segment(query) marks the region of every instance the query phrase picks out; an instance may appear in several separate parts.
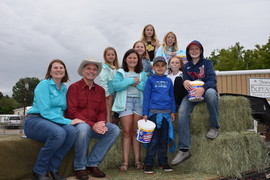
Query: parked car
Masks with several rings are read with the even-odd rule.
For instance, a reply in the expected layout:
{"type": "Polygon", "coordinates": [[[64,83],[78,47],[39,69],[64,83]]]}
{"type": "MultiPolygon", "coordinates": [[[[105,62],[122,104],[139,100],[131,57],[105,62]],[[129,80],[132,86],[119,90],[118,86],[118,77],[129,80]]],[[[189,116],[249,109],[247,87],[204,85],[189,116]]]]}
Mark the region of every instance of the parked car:
{"type": "Polygon", "coordinates": [[[21,123],[22,119],[21,116],[15,115],[9,115],[11,116],[6,116],[4,120],[4,127],[8,129],[9,128],[20,128],[21,124],[22,126],[22,121],[21,123]]]}

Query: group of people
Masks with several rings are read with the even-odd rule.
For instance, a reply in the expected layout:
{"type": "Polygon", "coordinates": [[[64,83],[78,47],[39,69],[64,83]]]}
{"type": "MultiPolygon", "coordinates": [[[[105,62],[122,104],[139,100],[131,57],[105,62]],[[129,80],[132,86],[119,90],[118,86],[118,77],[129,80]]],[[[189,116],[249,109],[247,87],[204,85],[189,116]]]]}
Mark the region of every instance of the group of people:
{"type": "Polygon", "coordinates": [[[58,169],[65,155],[73,145],[75,150],[74,161],[74,169],[76,178],[80,180],[87,180],[89,175],[96,177],[103,177],[107,175],[98,168],[110,148],[115,142],[120,134],[120,130],[116,119],[120,119],[122,134],[122,162],[119,166],[120,171],[127,171],[129,167],[129,157],[131,146],[133,151],[135,169],[143,169],[146,174],[153,173],[154,162],[157,153],[158,164],[161,169],[168,172],[174,170],[170,165],[174,166],[179,164],[191,157],[190,148],[190,115],[194,107],[199,102],[191,102],[188,98],[188,91],[192,90],[195,98],[204,97],[210,114],[210,128],[205,137],[215,139],[218,135],[220,126],[218,122],[219,106],[215,72],[211,61],[204,58],[203,53],[203,46],[197,41],[193,41],[187,46],[186,51],[178,50],[176,35],[172,32],[168,32],[163,39],[163,43],[160,47],[154,27],[149,24],[144,27],[140,41],[135,42],[132,49],[127,50],[123,57],[121,68],[119,64],[116,50],[112,47],[106,48],[103,53],[104,63],[98,62],[92,57],[82,60],[78,68],[78,74],[83,78],[72,84],[68,88],[63,84],[70,79],[64,61],[56,59],[49,64],[45,79],[38,84],[34,92],[34,102],[26,117],[24,128],[26,137],[39,141],[44,142],[44,146],[41,148],[33,168],[35,179],[40,180],[65,180],[66,178],[58,174],[58,169]],[[141,144],[136,138],[139,119],[155,122],[156,126],[150,143],[146,144],[147,149],[144,161],[140,159],[141,155],[140,150],[141,144]],[[178,119],[179,142],[178,146],[179,150],[172,162],[168,163],[167,153],[168,149],[173,153],[176,147],[172,122],[178,119]],[[198,79],[204,82],[203,87],[193,88],[190,82],[198,79]],[[91,138],[99,139],[88,154],[88,149],[91,138]],[[98,75],[101,82],[94,82],[98,75]]]}

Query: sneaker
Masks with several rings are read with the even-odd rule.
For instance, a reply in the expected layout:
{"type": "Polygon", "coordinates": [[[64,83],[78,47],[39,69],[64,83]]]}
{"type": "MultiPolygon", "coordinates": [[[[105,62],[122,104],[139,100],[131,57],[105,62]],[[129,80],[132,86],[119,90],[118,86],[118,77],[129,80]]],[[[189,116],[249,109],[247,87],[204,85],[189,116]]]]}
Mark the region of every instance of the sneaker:
{"type": "Polygon", "coordinates": [[[171,165],[174,166],[175,166],[183,162],[191,157],[191,153],[189,151],[185,152],[179,150],[179,151],[175,157],[171,162],[171,165]]]}
{"type": "Polygon", "coordinates": [[[144,165],[144,173],[147,174],[153,174],[153,167],[149,165],[144,165]]]}
{"type": "Polygon", "coordinates": [[[167,164],[163,165],[162,166],[161,164],[160,169],[162,169],[166,172],[170,172],[173,171],[173,168],[167,164]]]}
{"type": "Polygon", "coordinates": [[[206,135],[206,137],[213,140],[214,139],[218,136],[219,132],[217,128],[210,128],[210,129],[206,135]]]}

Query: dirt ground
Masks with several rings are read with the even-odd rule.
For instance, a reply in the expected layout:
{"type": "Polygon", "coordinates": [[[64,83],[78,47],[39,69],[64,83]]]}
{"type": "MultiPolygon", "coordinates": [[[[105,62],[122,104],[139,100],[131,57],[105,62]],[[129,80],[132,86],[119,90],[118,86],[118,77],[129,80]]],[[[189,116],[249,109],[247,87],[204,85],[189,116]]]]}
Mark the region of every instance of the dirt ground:
{"type": "MultiPolygon", "coordinates": [[[[165,172],[162,170],[155,168],[153,174],[144,174],[143,170],[135,170],[135,168],[129,168],[129,170],[125,172],[123,172],[115,168],[116,169],[111,169],[103,172],[107,173],[105,178],[97,178],[89,176],[89,180],[112,180],[110,179],[117,180],[140,180],[144,179],[149,180],[165,180],[163,179],[170,180],[180,180],[178,179],[185,180],[210,180],[218,179],[218,177],[214,175],[203,174],[195,173],[190,174],[175,172],[177,171],[169,172],[165,172]]],[[[67,180],[75,180],[77,179],[73,176],[74,177],[68,177],[67,180]]]]}

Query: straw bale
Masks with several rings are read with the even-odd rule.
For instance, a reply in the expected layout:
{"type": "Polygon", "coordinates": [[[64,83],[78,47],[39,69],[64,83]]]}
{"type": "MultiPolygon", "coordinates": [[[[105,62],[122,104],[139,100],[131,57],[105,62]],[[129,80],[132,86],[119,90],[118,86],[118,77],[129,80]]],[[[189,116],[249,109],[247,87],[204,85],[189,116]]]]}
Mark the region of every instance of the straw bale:
{"type": "Polygon", "coordinates": [[[209,140],[203,136],[192,136],[192,146],[191,151],[192,157],[188,160],[179,166],[178,168],[185,168],[190,170],[190,172],[200,172],[208,174],[215,174],[221,176],[225,176],[240,177],[243,172],[250,170],[259,170],[265,168],[269,162],[268,149],[265,148],[264,144],[264,140],[259,136],[253,132],[249,132],[225,132],[219,135],[217,139],[213,140],[209,140]]]}
{"type": "MultiPolygon", "coordinates": [[[[231,132],[236,131],[238,132],[244,130],[253,128],[253,119],[251,114],[251,110],[249,101],[245,97],[227,96],[221,96],[219,100],[219,121],[221,128],[220,130],[223,132],[231,132]]],[[[190,130],[191,134],[196,135],[202,134],[207,132],[209,128],[209,112],[207,108],[206,102],[204,101],[197,104],[191,114],[190,123],[190,130]]],[[[178,131],[178,124],[177,119],[174,123],[174,127],[176,132],[178,131]]]]}

